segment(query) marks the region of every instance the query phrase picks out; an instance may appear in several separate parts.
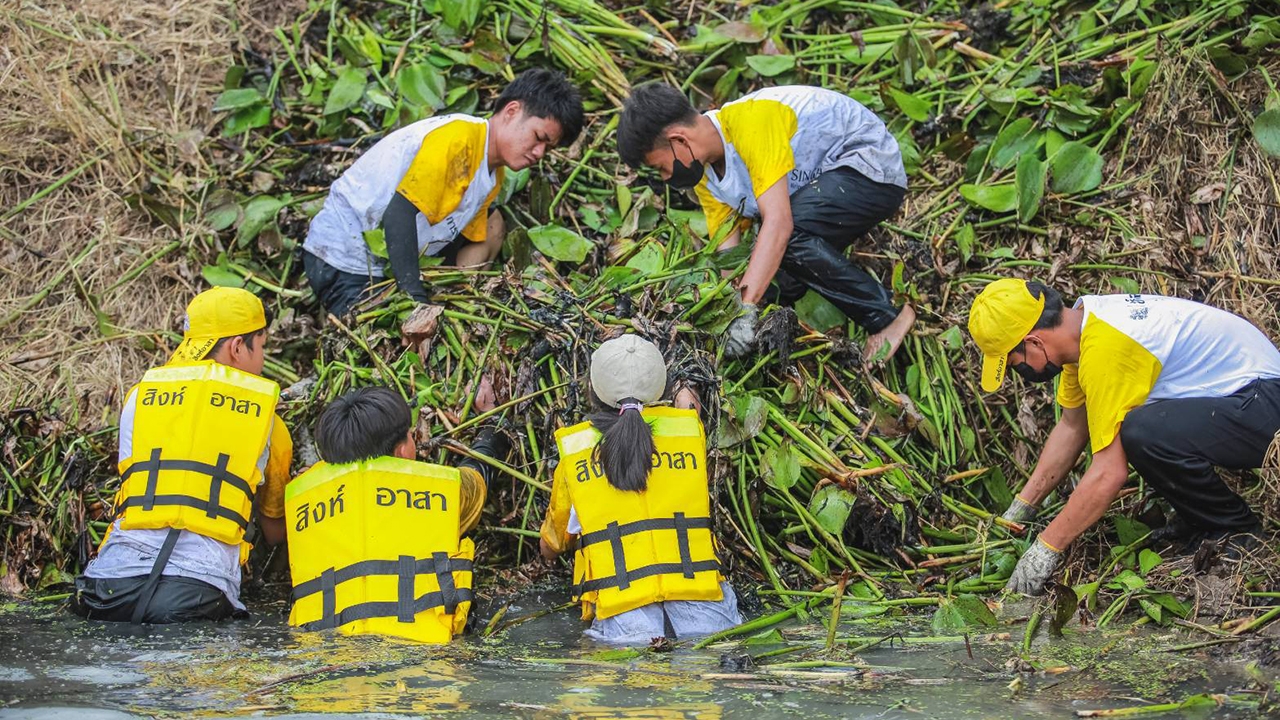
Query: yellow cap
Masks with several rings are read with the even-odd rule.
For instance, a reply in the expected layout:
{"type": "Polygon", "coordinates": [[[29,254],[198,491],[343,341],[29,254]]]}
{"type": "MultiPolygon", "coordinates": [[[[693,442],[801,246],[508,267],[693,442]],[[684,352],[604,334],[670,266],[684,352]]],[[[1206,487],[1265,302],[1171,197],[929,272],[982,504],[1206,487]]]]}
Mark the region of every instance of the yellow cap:
{"type": "Polygon", "coordinates": [[[1044,296],[1037,297],[1030,292],[1026,280],[1007,278],[990,283],[974,300],[969,312],[968,330],[983,354],[981,385],[984,391],[993,392],[1001,386],[1005,377],[1008,354],[1021,343],[1040,318],[1044,305],[1044,296]]]}
{"type": "Polygon", "coordinates": [[[219,286],[200,293],[188,304],[184,327],[184,338],[170,359],[169,364],[197,362],[203,360],[219,339],[256,332],[266,327],[265,311],[261,299],[245,289],[219,286]]]}

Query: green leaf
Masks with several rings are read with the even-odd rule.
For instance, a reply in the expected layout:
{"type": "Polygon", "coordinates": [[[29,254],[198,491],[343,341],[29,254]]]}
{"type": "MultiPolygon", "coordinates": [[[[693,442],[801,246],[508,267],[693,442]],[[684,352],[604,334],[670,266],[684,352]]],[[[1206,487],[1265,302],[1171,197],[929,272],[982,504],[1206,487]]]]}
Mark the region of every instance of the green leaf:
{"type": "Polygon", "coordinates": [[[829,533],[838,537],[843,532],[844,526],[857,498],[853,493],[835,484],[830,484],[819,488],[814,494],[809,503],[809,509],[821,527],[829,533]]]}
{"type": "Polygon", "coordinates": [[[960,189],[961,195],[972,204],[997,213],[1004,213],[1016,209],[1018,200],[1016,187],[1012,184],[998,185],[985,185],[963,184],[960,189]]]}
{"type": "Polygon", "coordinates": [[[1015,171],[1015,183],[1017,190],[1017,205],[1019,221],[1025,223],[1031,220],[1037,213],[1044,194],[1046,179],[1046,164],[1039,159],[1034,152],[1026,152],[1019,158],[1015,171]]]}
{"type": "Polygon", "coordinates": [[[231,287],[240,288],[245,286],[246,282],[243,277],[227,268],[216,265],[205,265],[201,271],[201,275],[209,284],[214,286],[231,287]]]}
{"type": "Polygon", "coordinates": [[[386,246],[385,231],[383,228],[379,227],[368,230],[362,232],[362,236],[372,255],[385,259],[389,258],[386,246]]]}
{"type": "Polygon", "coordinates": [[[573,231],[558,225],[543,225],[529,229],[529,236],[535,247],[546,256],[556,261],[581,263],[585,259],[594,246],[590,241],[573,231]]]}
{"type": "Polygon", "coordinates": [[[938,335],[938,339],[942,346],[948,350],[959,350],[963,348],[964,344],[963,335],[958,325],[953,325],[938,335]]]}
{"type": "Polygon", "coordinates": [[[1140,294],[1141,290],[1139,285],[1134,279],[1117,276],[1113,276],[1109,278],[1109,282],[1117,288],[1123,293],[1128,294],[1140,294]]]}
{"type": "Polygon", "coordinates": [[[329,94],[323,112],[326,116],[347,110],[359,102],[364,93],[367,82],[367,75],[363,69],[349,67],[345,67],[339,75],[329,94]]]}
{"type": "Polygon", "coordinates": [[[767,449],[764,456],[763,480],[771,487],[783,490],[793,487],[800,477],[801,471],[800,459],[790,441],[785,441],[779,446],[767,449]]]}
{"type": "Polygon", "coordinates": [[[220,112],[238,110],[258,105],[264,102],[265,98],[257,88],[237,88],[222,92],[215,101],[212,110],[216,112],[220,112]]]}
{"type": "Polygon", "coordinates": [[[650,276],[662,271],[664,264],[664,259],[662,250],[656,242],[647,243],[626,263],[626,267],[635,269],[645,276],[650,276]]]}
{"type": "Polygon", "coordinates": [[[990,151],[990,160],[993,165],[999,168],[1008,168],[1022,156],[1035,149],[1041,138],[1041,134],[1036,131],[1034,122],[1031,118],[1021,117],[1008,124],[997,136],[990,151]]]}
{"type": "Polygon", "coordinates": [[[762,76],[767,77],[773,77],[789,71],[795,68],[796,60],[793,55],[753,55],[746,58],[747,65],[762,76]]]}
{"type": "Polygon", "coordinates": [[[1151,531],[1144,523],[1119,515],[1113,516],[1113,523],[1116,529],[1119,540],[1122,545],[1128,545],[1132,544],[1151,531]]]}
{"type": "Polygon", "coordinates": [[[1160,555],[1149,549],[1144,549],[1139,552],[1138,561],[1140,574],[1145,576],[1154,568],[1160,564],[1163,560],[1160,555]]]}
{"type": "Polygon", "coordinates": [[[1274,107],[1259,114],[1255,119],[1253,126],[1253,134],[1260,147],[1267,153],[1274,157],[1280,157],[1280,108],[1274,107]]]}
{"type": "Polygon", "coordinates": [[[983,476],[983,485],[994,504],[993,508],[1006,508],[1012,503],[1013,494],[1009,487],[1008,481],[1003,471],[999,466],[995,466],[983,476]]]}
{"type": "Polygon", "coordinates": [[[220,231],[225,230],[235,224],[241,217],[241,211],[238,205],[233,202],[213,207],[205,213],[205,220],[213,231],[220,231]]]}
{"type": "Polygon", "coordinates": [[[446,83],[444,73],[429,63],[419,63],[401,69],[397,74],[395,80],[398,91],[411,102],[417,105],[439,110],[445,106],[446,83]]]}
{"type": "Polygon", "coordinates": [[[269,124],[271,116],[271,109],[267,104],[252,106],[236,111],[226,119],[223,125],[223,135],[229,137],[237,135],[269,124]]]}
{"type": "Polygon", "coordinates": [[[962,263],[967,263],[973,255],[976,242],[976,232],[970,223],[966,223],[957,230],[954,237],[960,257],[962,263]]]}
{"type": "Polygon", "coordinates": [[[977,628],[983,627],[988,628],[997,625],[997,619],[987,605],[980,597],[970,594],[959,595],[954,600],[954,605],[967,626],[977,628]]]}
{"type": "Polygon", "coordinates": [[[813,291],[808,291],[794,306],[798,319],[804,324],[820,332],[826,332],[843,325],[846,320],[845,314],[824,298],[813,291]]]}
{"type": "Polygon", "coordinates": [[[917,122],[925,122],[929,120],[931,108],[930,103],[911,94],[890,86],[889,93],[893,101],[906,116],[917,122]]]}
{"type": "Polygon", "coordinates": [[[375,66],[380,66],[383,60],[383,55],[378,36],[371,30],[366,30],[360,39],[358,47],[362,54],[375,66]]]}
{"type": "Polygon", "coordinates": [[[1080,142],[1073,141],[1065,143],[1051,159],[1052,187],[1055,193],[1068,194],[1087,192],[1096,189],[1102,182],[1103,157],[1092,148],[1080,142]]]}
{"type": "Polygon", "coordinates": [[[238,228],[236,241],[240,247],[244,247],[259,234],[266,225],[274,220],[277,213],[285,205],[284,201],[271,196],[262,195],[250,199],[244,208],[244,215],[238,228]]]}

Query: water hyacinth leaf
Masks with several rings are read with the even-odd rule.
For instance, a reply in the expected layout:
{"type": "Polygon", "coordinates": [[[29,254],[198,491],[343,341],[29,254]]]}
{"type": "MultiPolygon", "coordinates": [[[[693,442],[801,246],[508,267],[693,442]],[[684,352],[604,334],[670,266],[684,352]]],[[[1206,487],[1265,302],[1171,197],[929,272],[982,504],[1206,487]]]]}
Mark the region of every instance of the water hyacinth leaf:
{"type": "Polygon", "coordinates": [[[839,536],[842,532],[857,498],[852,492],[834,484],[828,484],[817,489],[811,499],[809,505],[809,509],[820,527],[832,535],[839,536]]]}
{"type": "Polygon", "coordinates": [[[1273,157],[1280,157],[1280,107],[1273,107],[1259,114],[1255,119],[1253,126],[1253,136],[1263,150],[1273,157]]]}
{"type": "Polygon", "coordinates": [[[243,213],[236,202],[229,202],[209,209],[205,214],[205,220],[211,229],[218,232],[228,229],[241,219],[243,213]]]}
{"type": "Polygon", "coordinates": [[[1139,552],[1138,558],[1139,570],[1141,575],[1146,576],[1150,571],[1163,562],[1163,558],[1155,552],[1149,549],[1144,549],[1139,552]]]}
{"type": "Polygon", "coordinates": [[[327,98],[323,113],[329,115],[345,111],[358,103],[364,93],[367,81],[366,71],[358,68],[346,67],[340,73],[327,98]]]}
{"type": "Polygon", "coordinates": [[[745,22],[736,21],[724,23],[713,29],[717,35],[739,43],[752,44],[762,42],[766,36],[766,30],[761,26],[745,22]]]}
{"type": "Polygon", "coordinates": [[[1051,159],[1052,188],[1055,193],[1066,194],[1075,194],[1091,191],[1099,187],[1102,181],[1103,158],[1096,150],[1080,142],[1072,141],[1064,144],[1051,159]]]}
{"type": "Polygon", "coordinates": [[[990,163],[999,168],[1008,168],[1021,157],[1037,147],[1040,141],[1041,135],[1036,131],[1034,122],[1031,118],[1021,117],[1008,124],[997,136],[991,147],[990,156],[990,163]]]}
{"type": "Polygon", "coordinates": [[[753,55],[746,58],[747,65],[762,76],[767,77],[774,77],[794,69],[796,65],[796,58],[791,55],[753,55]]]}
{"type": "Polygon", "coordinates": [[[212,110],[216,112],[232,111],[254,106],[263,103],[265,99],[261,92],[255,88],[237,88],[222,92],[215,101],[212,110]]]}
{"type": "Polygon", "coordinates": [[[1030,221],[1038,211],[1044,195],[1046,181],[1047,167],[1033,152],[1027,152],[1019,158],[1015,171],[1015,183],[1017,190],[1018,221],[1025,223],[1030,221]]]}
{"type": "Polygon", "coordinates": [[[960,255],[961,262],[966,263],[972,258],[976,241],[976,232],[971,224],[966,223],[957,230],[954,236],[957,249],[960,255]]]}
{"type": "Polygon", "coordinates": [[[946,330],[939,334],[938,338],[940,343],[948,350],[954,351],[962,349],[964,345],[963,335],[958,325],[952,325],[946,330]]]}
{"type": "Polygon", "coordinates": [[[912,94],[890,87],[889,94],[893,101],[908,118],[918,122],[925,122],[929,120],[931,107],[930,103],[912,94]]]}
{"type": "Polygon", "coordinates": [[[808,291],[795,305],[795,311],[800,322],[819,332],[827,332],[844,324],[846,317],[842,312],[823,297],[812,291],[808,291]]]}
{"type": "Polygon", "coordinates": [[[1050,595],[1050,600],[1053,609],[1049,627],[1051,634],[1058,636],[1062,636],[1062,628],[1074,617],[1079,606],[1079,597],[1072,587],[1056,583],[1051,586],[1050,595]]]}
{"type": "Polygon", "coordinates": [[[1144,523],[1119,515],[1113,517],[1113,522],[1116,529],[1119,541],[1123,545],[1128,545],[1132,544],[1151,531],[1144,523]]]}
{"type": "Polygon", "coordinates": [[[801,467],[800,460],[790,441],[786,441],[776,447],[771,448],[764,454],[763,478],[766,484],[777,489],[785,490],[794,486],[801,476],[801,467]]]}
{"type": "Polygon", "coordinates": [[[1140,294],[1141,290],[1139,285],[1134,279],[1118,276],[1111,276],[1108,281],[1123,293],[1128,294],[1140,294]]]}
{"type": "Polygon", "coordinates": [[[648,242],[626,262],[626,267],[634,269],[644,276],[651,276],[661,271],[664,265],[664,259],[662,251],[657,243],[648,242]]]}
{"type": "Polygon", "coordinates": [[[401,69],[396,76],[396,86],[401,95],[414,104],[438,110],[444,107],[445,103],[446,84],[444,74],[430,63],[418,63],[401,69]]]}
{"type": "Polygon", "coordinates": [[[989,607],[980,597],[970,594],[964,594],[955,598],[953,604],[966,626],[973,628],[985,628],[994,627],[997,623],[997,619],[989,607]]]}
{"type": "Polygon", "coordinates": [[[240,288],[245,286],[246,282],[242,276],[227,268],[217,265],[207,265],[202,268],[201,273],[202,277],[211,285],[215,286],[240,288]]]}
{"type": "Polygon", "coordinates": [[[1000,185],[983,185],[965,184],[960,187],[961,196],[974,205],[998,213],[1004,213],[1014,210],[1018,204],[1017,188],[1012,184],[1000,185]]]}
{"type": "Polygon", "coordinates": [[[259,234],[268,223],[274,221],[276,215],[286,202],[271,196],[262,195],[251,198],[245,206],[243,218],[238,228],[236,241],[240,247],[244,247],[259,234]]]}
{"type": "Polygon", "coordinates": [[[543,225],[528,229],[529,236],[535,247],[547,257],[556,261],[581,263],[587,256],[594,246],[591,241],[577,233],[564,227],[556,225],[543,225]]]}
{"type": "Polygon", "coordinates": [[[255,129],[266,126],[271,120],[271,108],[263,104],[248,107],[235,112],[227,118],[223,125],[223,135],[230,137],[255,129]]]}
{"type": "Polygon", "coordinates": [[[983,485],[992,501],[992,507],[999,508],[1006,508],[1013,502],[1013,495],[1006,477],[1002,469],[996,465],[983,476],[983,485]]]}

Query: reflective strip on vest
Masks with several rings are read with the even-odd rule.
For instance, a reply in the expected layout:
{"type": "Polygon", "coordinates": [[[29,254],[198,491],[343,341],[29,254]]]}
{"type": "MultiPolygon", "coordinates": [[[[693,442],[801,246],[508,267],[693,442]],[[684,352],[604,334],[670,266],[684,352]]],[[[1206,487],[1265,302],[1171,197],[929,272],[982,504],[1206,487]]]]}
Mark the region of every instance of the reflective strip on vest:
{"type": "Polygon", "coordinates": [[[294,584],[290,624],[305,630],[335,629],[345,634],[385,634],[425,642],[446,642],[463,627],[472,599],[473,544],[458,537],[460,478],[458,469],[383,456],[369,461],[340,465],[319,464],[287,485],[285,496],[290,562],[294,584]]]}
{"type": "Polygon", "coordinates": [[[134,456],[122,459],[121,488],[117,496],[117,509],[124,529],[183,528],[228,544],[240,544],[250,521],[254,494],[262,476],[258,464],[267,446],[279,388],[274,382],[210,361],[156,368],[147,372],[137,387],[133,435],[134,456]]]}

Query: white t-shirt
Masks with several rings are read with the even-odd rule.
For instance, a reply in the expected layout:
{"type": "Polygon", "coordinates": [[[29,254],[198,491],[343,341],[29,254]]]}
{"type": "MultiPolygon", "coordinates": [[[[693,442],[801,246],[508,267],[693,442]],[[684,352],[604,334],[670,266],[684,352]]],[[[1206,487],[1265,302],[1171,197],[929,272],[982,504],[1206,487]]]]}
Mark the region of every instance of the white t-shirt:
{"type": "Polygon", "coordinates": [[[721,177],[709,165],[697,190],[712,234],[734,211],[747,218],[759,217],[757,198],[785,175],[791,195],[826,172],[839,167],[850,167],[872,180],[905,188],[908,183],[898,143],[880,118],[856,101],[835,91],[806,86],[783,86],[756,91],[705,114],[719,131],[725,148],[724,173],[721,177]]]}
{"type": "MultiPolygon", "coordinates": [[[[197,579],[219,588],[237,609],[245,609],[239,598],[241,576],[239,546],[221,542],[197,533],[182,530],[162,574],[197,579]]],[[[165,529],[122,529],[118,519],[113,525],[109,538],[95,559],[90,562],[84,573],[87,577],[104,579],[133,577],[149,575],[169,530],[165,529]]],[[[133,453],[133,431],[137,400],[135,387],[127,397],[121,412],[119,427],[119,458],[130,458],[133,453]]],[[[265,473],[270,451],[270,441],[258,463],[260,473],[265,473]]]]}
{"type": "Polygon", "coordinates": [[[1065,407],[1087,406],[1092,447],[1095,452],[1111,444],[1127,412],[1146,403],[1168,399],[1227,396],[1258,379],[1280,377],[1280,351],[1261,330],[1237,315],[1193,301],[1163,296],[1135,295],[1081,296],[1074,307],[1084,309],[1079,363],[1064,366],[1057,399],[1065,407]]]}
{"type": "Polygon", "coordinates": [[[488,165],[488,124],[484,119],[458,114],[427,118],[390,133],[367,151],[334,182],[322,208],[312,221],[303,247],[334,268],[352,274],[383,276],[387,260],[373,255],[363,234],[380,226],[387,206],[398,191],[410,200],[420,212],[416,215],[419,254],[434,255],[453,242],[460,234],[477,243],[485,239],[485,223],[489,207],[502,181],[502,170],[491,172],[488,165]]]}

